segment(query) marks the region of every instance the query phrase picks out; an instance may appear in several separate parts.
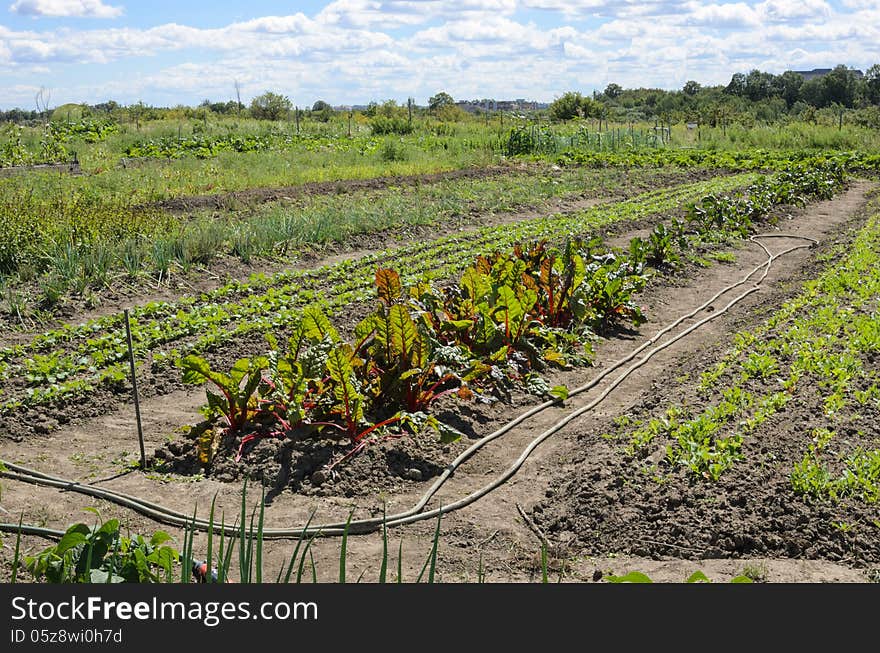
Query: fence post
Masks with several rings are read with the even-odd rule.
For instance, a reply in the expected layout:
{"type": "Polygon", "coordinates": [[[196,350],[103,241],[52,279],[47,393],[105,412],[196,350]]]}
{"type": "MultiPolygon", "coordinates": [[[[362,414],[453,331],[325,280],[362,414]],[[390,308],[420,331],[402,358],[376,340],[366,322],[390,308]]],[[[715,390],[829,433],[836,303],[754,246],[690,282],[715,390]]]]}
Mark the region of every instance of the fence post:
{"type": "Polygon", "coordinates": [[[136,372],[130,323],[129,309],[124,309],[124,315],[131,376],[132,388],[135,407],[136,422],[137,428],[140,452],[140,466],[143,471],[146,467],[146,462],[145,449],[141,418],[136,378],[136,372]]]}

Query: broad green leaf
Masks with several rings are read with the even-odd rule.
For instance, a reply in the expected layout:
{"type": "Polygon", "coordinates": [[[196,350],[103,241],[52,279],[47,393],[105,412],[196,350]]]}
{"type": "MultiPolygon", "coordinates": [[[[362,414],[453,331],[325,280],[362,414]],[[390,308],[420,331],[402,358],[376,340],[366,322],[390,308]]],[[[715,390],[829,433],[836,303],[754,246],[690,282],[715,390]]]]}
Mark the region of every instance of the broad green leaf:
{"type": "Polygon", "coordinates": [[[150,544],[155,547],[173,539],[171,535],[164,531],[159,530],[154,533],[150,540],[150,544]]]}
{"type": "Polygon", "coordinates": [[[507,286],[501,286],[497,291],[499,300],[495,310],[496,320],[500,319],[500,323],[506,327],[512,337],[515,337],[520,324],[524,317],[524,310],[523,306],[516,296],[513,290],[507,286]]]}
{"type": "Polygon", "coordinates": [[[463,433],[462,433],[453,427],[437,419],[435,424],[432,424],[439,434],[441,443],[446,444],[458,441],[464,437],[463,433]]]}
{"type": "Polygon", "coordinates": [[[703,572],[699,570],[695,572],[687,579],[686,583],[710,583],[712,582],[703,572]]]}
{"type": "Polygon", "coordinates": [[[106,570],[100,569],[92,569],[90,572],[90,582],[94,584],[117,583],[125,583],[125,578],[114,574],[110,575],[106,570]]]}
{"type": "Polygon", "coordinates": [[[607,583],[654,583],[648,576],[640,572],[634,571],[622,576],[606,576],[607,583]]]}
{"type": "Polygon", "coordinates": [[[334,342],[339,341],[339,336],[337,332],[321,309],[317,306],[311,305],[304,310],[302,322],[305,333],[307,337],[314,341],[319,341],[328,338],[334,342]]]}
{"type": "Polygon", "coordinates": [[[561,400],[561,401],[565,401],[569,396],[569,389],[564,385],[556,385],[551,388],[549,394],[554,397],[561,400]]]}
{"type": "Polygon", "coordinates": [[[559,352],[553,349],[548,349],[543,352],[543,357],[545,361],[552,363],[564,369],[567,365],[567,362],[564,356],[559,352]]]}
{"type": "Polygon", "coordinates": [[[331,350],[327,359],[327,370],[334,383],[334,395],[340,406],[336,411],[341,413],[354,424],[359,423],[363,417],[363,397],[355,384],[353,370],[351,363],[352,354],[349,345],[345,344],[331,350]]]}
{"type": "Polygon", "coordinates": [[[490,280],[486,275],[482,274],[474,268],[468,268],[462,275],[460,283],[462,289],[467,292],[467,297],[475,303],[479,303],[482,299],[488,295],[491,289],[490,280]]]}
{"type": "Polygon", "coordinates": [[[389,315],[391,323],[391,350],[394,356],[399,358],[405,365],[409,365],[410,352],[418,336],[417,329],[405,306],[398,304],[391,307],[389,311],[389,315]]]}
{"type": "Polygon", "coordinates": [[[212,382],[224,389],[228,389],[231,384],[231,380],[227,375],[212,370],[210,366],[206,360],[198,356],[190,354],[179,361],[179,365],[183,371],[183,382],[189,384],[202,384],[207,380],[212,382]]]}
{"type": "MultiPolygon", "coordinates": [[[[87,541],[87,535],[80,530],[69,530],[64,535],[55,547],[55,551],[56,555],[61,556],[69,550],[87,541]]],[[[85,525],[76,525],[80,527],[85,525]]]]}
{"type": "Polygon", "coordinates": [[[101,526],[95,533],[102,534],[116,534],[119,530],[119,520],[114,518],[115,519],[110,519],[101,526]]]}

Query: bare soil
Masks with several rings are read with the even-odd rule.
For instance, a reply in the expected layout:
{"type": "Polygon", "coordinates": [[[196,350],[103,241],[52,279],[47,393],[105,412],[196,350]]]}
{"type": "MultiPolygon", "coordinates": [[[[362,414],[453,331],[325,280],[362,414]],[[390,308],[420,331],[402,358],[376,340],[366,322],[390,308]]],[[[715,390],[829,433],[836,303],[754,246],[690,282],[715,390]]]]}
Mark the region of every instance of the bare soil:
{"type": "MultiPolygon", "coordinates": [[[[541,445],[508,483],[467,507],[442,519],[438,576],[441,581],[526,581],[540,579],[540,547],[547,544],[551,578],[588,583],[636,569],[659,581],[681,582],[698,569],[717,582],[742,574],[768,582],[866,582],[880,575],[880,538],[870,522],[879,518],[877,507],[799,502],[785,492],[786,466],[803,447],[809,414],[797,411],[770,425],[746,445],[745,463],[718,484],[691,484],[683,475],[659,484],[643,473],[644,461],[625,457],[620,443],[603,435],[613,432],[613,419],[620,415],[640,415],[692,392],[701,372],[727,350],[733,332],[759,324],[820,270],[816,257],[834,243],[847,243],[862,222],[866,194],[877,184],[859,181],[835,199],[780,215],[780,230],[822,240],[821,247],[798,251],[777,260],[762,288],[722,316],[657,355],[617,387],[604,402],[541,445]],[[828,525],[839,517],[859,526],[845,533],[828,525]]],[[[411,506],[468,441],[444,447],[426,440],[399,440],[370,448],[333,478],[314,484],[309,475],[320,458],[309,457],[289,443],[262,441],[248,459],[267,484],[266,522],[272,527],[300,527],[314,511],[316,522],[344,521],[353,507],[357,518],[397,512],[411,506]]],[[[137,451],[132,408],[126,407],[20,440],[0,439],[1,458],[72,479],[95,482],[189,513],[196,504],[203,517],[216,493],[218,509],[229,523],[238,514],[241,484],[213,475],[206,478],[184,474],[124,472],[137,451]]],[[[550,381],[576,387],[647,340],[657,330],[698,305],[766,259],[760,248],[744,243],[735,250],[736,262],[690,267],[673,278],[658,279],[640,297],[649,320],[636,331],[615,334],[596,343],[596,367],[559,372],[550,381]]],[[[94,505],[104,517],[119,516],[134,533],[166,528],[182,541],[180,532],[108,503],[77,494],[2,480],[4,521],[18,520],[61,528],[76,520],[92,521],[82,509],[94,505]]],[[[501,474],[537,434],[602,391],[610,379],[596,389],[543,412],[491,444],[455,472],[430,505],[448,505],[501,474]]],[[[186,437],[178,428],[190,422],[203,397],[199,392],[175,390],[146,400],[142,406],[149,452],[168,451],[173,459],[186,457],[186,437]]],[[[483,406],[467,405],[455,411],[470,439],[483,436],[539,399],[519,394],[509,402],[483,406]]],[[[390,531],[391,568],[396,569],[397,543],[403,540],[404,580],[414,580],[428,553],[435,523],[429,520],[390,531]]],[[[381,536],[372,533],[348,540],[349,577],[375,581],[382,549],[381,536]]],[[[338,571],[339,540],[316,540],[314,553],[320,581],[332,581],[338,571]]],[[[272,577],[294,549],[290,540],[266,543],[267,576],[272,577]]],[[[23,543],[29,552],[46,544],[28,536],[23,543]]],[[[767,246],[777,252],[793,243],[774,239],[767,246]]],[[[0,559],[9,562],[11,541],[6,538],[0,559]]],[[[196,552],[204,551],[204,536],[196,536],[196,552]]],[[[715,303],[716,310],[731,299],[728,294],[715,303]]]]}

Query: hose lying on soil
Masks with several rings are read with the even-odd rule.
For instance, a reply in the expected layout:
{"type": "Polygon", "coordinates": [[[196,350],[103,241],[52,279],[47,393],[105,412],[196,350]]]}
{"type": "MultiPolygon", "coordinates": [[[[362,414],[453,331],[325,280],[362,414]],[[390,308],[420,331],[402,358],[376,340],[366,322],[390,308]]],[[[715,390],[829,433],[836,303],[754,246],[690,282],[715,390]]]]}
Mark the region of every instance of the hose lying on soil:
{"type": "MultiPolygon", "coordinates": [[[[367,533],[386,527],[398,526],[436,517],[468,506],[502,485],[515,475],[529,456],[541,443],[586,412],[593,409],[630,375],[657,354],[707,323],[721,316],[746,297],[760,289],[760,285],[767,277],[774,261],[791,252],[817,245],[818,241],[810,237],[780,233],[768,233],[750,236],[749,241],[759,246],[767,256],[767,260],[754,268],[738,282],[723,288],[702,304],[657,332],[650,339],[581,386],[569,391],[569,398],[591,389],[679,325],[707,308],[725,294],[745,284],[763,267],[763,272],[750,288],[739,294],[721,309],[696,322],[670,339],[654,347],[617,377],[599,396],[559,420],[531,441],[518,458],[495,480],[455,502],[424,512],[424,508],[442,486],[461,465],[483,447],[544,410],[562,403],[559,399],[549,400],[530,409],[470,446],[449,464],[416,504],[408,510],[384,517],[354,520],[348,524],[348,533],[367,533]],[[780,238],[804,240],[810,243],[790,247],[774,255],[758,240],[763,238],[780,238]]],[[[146,500],[120,492],[56,477],[5,461],[0,461],[6,468],[0,475],[15,480],[77,492],[116,503],[162,523],[205,531],[212,527],[217,534],[224,530],[228,536],[240,533],[237,526],[212,524],[207,520],[199,519],[146,500]]],[[[345,522],[289,528],[264,528],[261,535],[265,539],[286,539],[307,536],[340,536],[347,530],[345,522]]],[[[0,523],[0,531],[15,532],[57,539],[63,535],[63,531],[27,525],[0,523]]]]}

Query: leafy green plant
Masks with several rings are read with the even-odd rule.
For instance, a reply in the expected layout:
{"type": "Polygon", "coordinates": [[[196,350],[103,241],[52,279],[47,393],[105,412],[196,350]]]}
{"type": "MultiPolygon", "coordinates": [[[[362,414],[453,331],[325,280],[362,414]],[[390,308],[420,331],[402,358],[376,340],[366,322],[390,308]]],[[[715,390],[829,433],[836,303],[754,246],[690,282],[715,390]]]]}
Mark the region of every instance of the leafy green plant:
{"type": "Polygon", "coordinates": [[[262,372],[266,365],[266,358],[240,359],[234,364],[229,374],[218,372],[212,369],[205,359],[191,354],[181,359],[179,365],[183,372],[183,382],[195,385],[211,382],[220,391],[220,395],[210,389],[206,391],[208,400],[208,410],[209,414],[223,417],[232,431],[238,431],[248,420],[256,405],[256,393],[262,378],[262,372]]]}
{"type": "Polygon", "coordinates": [[[119,520],[111,519],[101,524],[90,527],[83,523],[74,524],[68,528],[59,542],[24,560],[25,566],[35,579],[55,583],[119,583],[123,582],[144,583],[171,582],[174,565],[179,561],[179,553],[165,543],[172,537],[163,531],[158,531],[148,540],[139,534],[131,538],[121,534],[119,520]]]}

